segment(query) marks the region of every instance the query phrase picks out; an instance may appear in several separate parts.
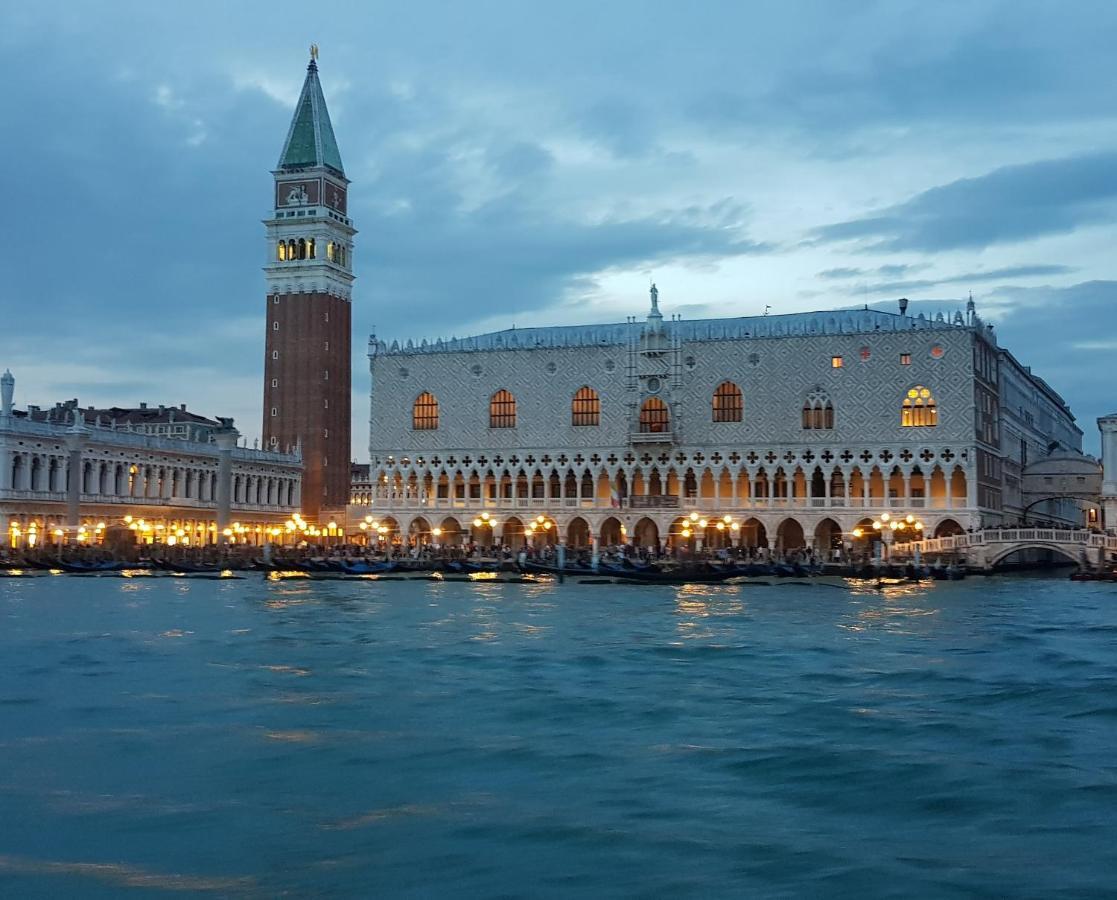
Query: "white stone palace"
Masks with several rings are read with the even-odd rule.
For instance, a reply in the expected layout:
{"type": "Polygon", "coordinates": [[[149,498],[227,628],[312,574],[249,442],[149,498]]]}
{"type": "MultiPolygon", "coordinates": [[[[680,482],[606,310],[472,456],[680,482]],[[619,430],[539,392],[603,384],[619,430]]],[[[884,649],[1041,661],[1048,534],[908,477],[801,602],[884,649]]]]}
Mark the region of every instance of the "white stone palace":
{"type": "Polygon", "coordinates": [[[302,464],[300,454],[262,451],[236,445],[239,435],[229,419],[212,420],[189,413],[184,408],[79,409],[75,400],[43,411],[33,406],[21,411],[14,408],[14,377],[6,371],[0,380],[0,520],[4,543],[14,547],[67,542],[101,543],[114,530],[133,530],[136,541],[194,545],[230,541],[258,543],[285,539],[285,523],[299,508],[302,464]]]}
{"type": "MultiPolygon", "coordinates": [[[[534,542],[673,544],[684,534],[707,544],[830,549],[864,534],[882,514],[918,520],[930,536],[1017,520],[1022,513],[1017,482],[1023,465],[1054,453],[1080,456],[1082,436],[1067,405],[1052,389],[997,345],[992,328],[977,315],[971,298],[964,312],[908,315],[906,299],[895,313],[864,309],[689,321],[663,318],[654,285],[647,319],[615,324],[514,329],[459,339],[398,343],[370,338],[370,474],[352,489],[349,526],[370,517],[396,541],[521,545],[527,530],[534,542]]],[[[1079,525],[1084,514],[1076,504],[1055,499],[1031,508],[1031,517],[1079,525]]]]}

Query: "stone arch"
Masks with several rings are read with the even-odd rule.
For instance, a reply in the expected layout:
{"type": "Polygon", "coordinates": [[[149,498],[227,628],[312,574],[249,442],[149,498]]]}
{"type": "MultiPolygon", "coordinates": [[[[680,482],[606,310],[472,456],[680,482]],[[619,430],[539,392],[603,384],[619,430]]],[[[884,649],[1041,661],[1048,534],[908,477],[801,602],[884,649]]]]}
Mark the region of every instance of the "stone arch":
{"type": "Polygon", "coordinates": [[[755,548],[767,548],[769,544],[766,526],[758,519],[753,517],[744,521],[741,526],[739,539],[742,547],[755,548]]]}
{"type": "Polygon", "coordinates": [[[504,520],[502,528],[502,540],[503,544],[509,547],[514,551],[517,551],[523,547],[525,543],[525,529],[523,521],[519,518],[515,516],[511,516],[504,520]]]}
{"type": "Polygon", "coordinates": [[[676,549],[689,546],[692,536],[684,536],[684,531],[691,531],[691,522],[688,517],[679,516],[673,519],[668,529],[668,533],[666,537],[666,542],[671,549],[676,549]]]}
{"type": "Polygon", "coordinates": [[[634,544],[639,547],[657,549],[659,545],[659,528],[655,521],[648,517],[644,517],[637,521],[634,527],[632,536],[634,544]]]}
{"type": "Polygon", "coordinates": [[[824,518],[816,526],[814,530],[814,541],[816,550],[821,554],[823,559],[830,559],[833,549],[841,549],[843,541],[843,534],[842,529],[838,522],[831,518],[824,518]]]}
{"type": "Polygon", "coordinates": [[[616,516],[608,516],[601,524],[599,532],[599,538],[602,546],[608,546],[619,545],[625,543],[621,522],[616,516]]]}
{"type": "Polygon", "coordinates": [[[986,561],[989,568],[995,568],[1005,563],[1011,557],[1028,550],[1042,550],[1063,557],[1069,564],[1082,565],[1086,564],[1085,555],[1085,545],[1077,545],[1073,549],[1064,545],[1039,541],[1034,541],[1013,545],[998,552],[986,561]]]}
{"type": "Polygon", "coordinates": [[[408,537],[409,543],[413,543],[419,547],[430,542],[432,529],[427,519],[421,516],[416,516],[410,523],[408,527],[408,537]]]}
{"type": "Polygon", "coordinates": [[[806,540],[802,524],[796,519],[791,516],[782,520],[777,527],[777,548],[782,551],[796,550],[805,547],[806,540]]]}
{"type": "Polygon", "coordinates": [[[590,545],[590,539],[591,531],[588,523],[584,518],[577,516],[572,519],[566,526],[567,535],[566,544],[572,548],[584,548],[590,545]]]}
{"type": "Polygon", "coordinates": [[[451,516],[443,519],[439,526],[441,533],[438,537],[441,543],[448,546],[459,546],[464,543],[465,537],[465,533],[460,522],[457,518],[451,516]]]}
{"type": "Polygon", "coordinates": [[[936,525],[933,536],[937,538],[947,537],[961,534],[965,531],[960,524],[954,519],[950,518],[945,518],[936,525]]]}

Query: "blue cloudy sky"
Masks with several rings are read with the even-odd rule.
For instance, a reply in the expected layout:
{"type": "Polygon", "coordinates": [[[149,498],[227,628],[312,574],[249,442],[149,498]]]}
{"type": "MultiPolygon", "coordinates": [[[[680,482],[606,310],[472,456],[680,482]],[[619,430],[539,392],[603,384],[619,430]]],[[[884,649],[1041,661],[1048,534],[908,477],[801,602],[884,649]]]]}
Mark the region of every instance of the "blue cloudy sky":
{"type": "Polygon", "coordinates": [[[511,325],[611,321],[646,310],[649,279],[658,281],[665,311],[690,317],[785,312],[887,302],[904,295],[931,308],[958,307],[970,291],[1004,343],[1066,396],[1093,446],[1096,415],[1117,409],[1112,363],[1117,349],[1117,77],[1117,3],[971,0],[964,2],[566,2],[100,3],[0,0],[0,45],[8,77],[0,160],[7,174],[4,246],[9,275],[0,295],[0,363],[17,373],[18,402],[186,403],[201,413],[233,415],[248,437],[258,435],[263,347],[263,228],[274,165],[301,85],[310,41],[321,44],[320,72],[348,174],[358,238],[354,316],[355,456],[367,441],[365,336],[431,338],[511,325]]]}

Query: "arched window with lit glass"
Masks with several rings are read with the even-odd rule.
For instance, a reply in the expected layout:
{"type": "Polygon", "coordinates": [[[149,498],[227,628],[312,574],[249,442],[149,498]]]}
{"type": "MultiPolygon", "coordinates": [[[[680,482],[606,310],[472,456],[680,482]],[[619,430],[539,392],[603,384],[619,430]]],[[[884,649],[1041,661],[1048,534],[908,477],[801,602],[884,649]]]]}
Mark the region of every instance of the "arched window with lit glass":
{"type": "Polygon", "coordinates": [[[908,390],[903,400],[901,414],[901,426],[906,427],[924,427],[937,425],[937,406],[931,391],[922,385],[916,385],[908,390]]]}
{"type": "Polygon", "coordinates": [[[738,385],[730,381],[726,381],[718,385],[713,394],[712,401],[712,414],[713,422],[741,422],[743,411],[743,398],[741,390],[738,385]]]}
{"type": "Polygon", "coordinates": [[[287,247],[284,241],[281,240],[277,242],[277,261],[286,261],[287,257],[287,247]]]}
{"type": "Polygon", "coordinates": [[[490,402],[490,428],[514,428],[516,424],[516,400],[511,392],[501,389],[492,395],[490,402]]]}
{"type": "Polygon", "coordinates": [[[804,402],[802,413],[802,428],[809,430],[823,430],[834,429],[834,409],[831,401],[826,391],[816,390],[808,394],[804,402]]]}
{"type": "Polygon", "coordinates": [[[436,430],[439,426],[439,405],[436,397],[431,392],[423,392],[415,400],[413,406],[413,430],[436,430]]]}
{"type": "Polygon", "coordinates": [[[600,399],[598,393],[588,386],[583,386],[575,394],[572,401],[572,426],[600,426],[600,399]]]}
{"type": "Polygon", "coordinates": [[[670,422],[668,408],[664,401],[656,397],[649,397],[643,403],[640,410],[639,427],[640,433],[666,433],[670,431],[670,422]]]}

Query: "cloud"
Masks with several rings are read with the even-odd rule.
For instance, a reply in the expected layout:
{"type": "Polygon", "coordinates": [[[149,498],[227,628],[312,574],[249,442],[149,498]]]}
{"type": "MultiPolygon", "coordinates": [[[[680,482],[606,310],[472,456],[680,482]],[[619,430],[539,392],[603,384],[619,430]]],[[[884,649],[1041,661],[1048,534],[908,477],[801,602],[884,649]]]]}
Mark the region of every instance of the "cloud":
{"type": "Polygon", "coordinates": [[[1082,227],[1117,221],[1117,150],[1002,167],[979,177],[961,179],[923,192],[906,201],[866,216],[813,229],[812,238],[819,243],[858,242],[860,250],[878,252],[922,251],[931,252],[960,249],[980,249],[996,244],[1018,242],[1042,236],[1070,232],[1082,227]]]}
{"type": "Polygon", "coordinates": [[[993,281],[1067,274],[1075,271],[1072,267],[1058,264],[1036,264],[1005,267],[938,278],[885,282],[851,287],[847,293],[856,294],[865,292],[878,293],[901,294],[949,284],[974,284],[993,281]]]}
{"type": "Polygon", "coordinates": [[[870,269],[866,269],[858,267],[837,267],[818,272],[817,277],[829,280],[837,280],[861,277],[878,276],[895,277],[908,272],[926,268],[926,265],[897,264],[886,264],[870,269]]]}

